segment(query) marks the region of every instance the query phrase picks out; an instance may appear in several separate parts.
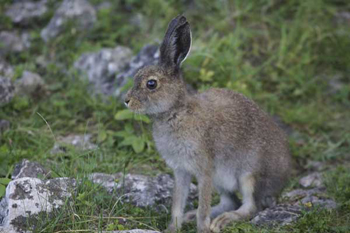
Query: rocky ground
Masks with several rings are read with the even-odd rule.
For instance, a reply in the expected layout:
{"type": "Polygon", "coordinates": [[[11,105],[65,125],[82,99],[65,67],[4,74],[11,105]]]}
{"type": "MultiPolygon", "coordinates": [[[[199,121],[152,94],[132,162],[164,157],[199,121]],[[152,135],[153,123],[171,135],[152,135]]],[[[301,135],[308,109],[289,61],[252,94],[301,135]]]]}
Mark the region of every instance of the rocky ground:
{"type": "MultiPolygon", "coordinates": [[[[172,190],[174,183],[171,173],[155,151],[149,132],[149,118],[133,116],[122,107],[121,102],[138,68],[158,62],[158,43],[168,20],[164,15],[176,15],[179,10],[167,1],[156,1],[150,6],[126,1],[118,5],[111,1],[90,0],[29,1],[5,1],[0,7],[0,232],[63,232],[73,230],[110,232],[151,233],[164,228],[168,221],[172,190]],[[163,19],[163,23],[157,25],[156,17],[163,19]],[[163,14],[160,9],[170,11],[163,14]],[[150,37],[157,32],[157,38],[150,37]]],[[[181,7],[195,23],[194,27],[195,37],[192,56],[184,68],[189,91],[194,92],[213,86],[234,89],[256,100],[288,134],[295,165],[291,178],[277,205],[261,212],[243,226],[235,226],[227,232],[295,232],[344,232],[349,230],[349,166],[350,126],[349,104],[350,99],[349,58],[341,53],[349,49],[347,30],[342,27],[350,23],[350,5],[345,2],[333,5],[328,3],[319,4],[320,11],[297,3],[301,10],[294,19],[298,23],[292,24],[279,4],[240,6],[235,4],[232,10],[241,9],[221,20],[226,11],[214,4],[210,9],[194,1],[185,1],[181,7]],[[309,22],[313,29],[298,28],[309,22]],[[324,12],[331,12],[327,19],[323,22],[324,12]],[[275,30],[278,19],[283,26],[275,30]],[[318,17],[315,24],[309,17],[318,17]],[[239,35],[231,34],[234,27],[239,35]],[[241,13],[247,17],[240,22],[241,13]],[[212,17],[203,17],[209,11],[212,17]],[[208,29],[202,22],[213,27],[208,29]],[[245,26],[238,30],[241,23],[245,26]],[[253,34],[247,28],[258,33],[253,34]]],[[[193,183],[187,209],[197,207],[197,188],[193,183]]],[[[195,232],[194,226],[187,224],[183,232],[195,232]]],[[[287,10],[293,7],[284,3],[287,10]]]]}
{"type": "MultiPolygon", "coordinates": [[[[12,181],[7,185],[6,194],[0,203],[0,212],[1,226],[0,230],[4,232],[22,232],[28,227],[27,223],[32,221],[35,226],[35,217],[43,213],[47,214],[71,201],[71,198],[74,193],[79,181],[73,178],[66,177],[56,178],[52,178],[50,171],[38,163],[25,160],[15,166],[12,176],[12,181]]],[[[163,212],[167,212],[169,208],[171,199],[171,194],[174,184],[173,178],[166,174],[160,174],[155,177],[133,174],[124,174],[120,173],[116,174],[92,173],[87,178],[124,202],[129,202],[138,207],[151,207],[163,212]]],[[[285,225],[290,224],[298,219],[303,211],[309,211],[314,207],[330,209],[334,209],[338,206],[335,201],[327,196],[320,172],[315,172],[303,177],[299,180],[300,188],[285,192],[282,197],[283,201],[278,204],[259,213],[250,221],[257,225],[285,225]]],[[[189,208],[197,197],[197,191],[196,186],[192,183],[189,200],[189,208]]],[[[150,232],[140,230],[134,232],[150,232]]]]}
{"type": "MultiPolygon", "coordinates": [[[[152,45],[147,45],[133,58],[131,48],[120,46],[109,48],[103,48],[96,52],[83,53],[74,63],[74,67],[80,72],[82,77],[86,78],[91,84],[91,91],[94,93],[101,93],[105,95],[112,95],[121,98],[124,92],[123,88],[127,83],[130,78],[134,76],[138,69],[146,65],[155,64],[158,59],[158,46],[152,45]]],[[[49,23],[42,29],[40,34],[42,39],[48,43],[54,38],[62,34],[67,23],[73,21],[76,26],[74,30],[83,31],[89,30],[93,26],[96,21],[96,9],[102,6],[94,6],[85,0],[65,0],[59,5],[49,23]]],[[[10,101],[13,95],[16,85],[16,90],[21,94],[37,94],[35,92],[44,87],[44,82],[38,74],[27,71],[23,72],[23,77],[14,84],[10,82],[13,75],[13,67],[0,57],[0,85],[1,91],[0,100],[0,104],[4,104],[10,101]],[[26,87],[24,91],[22,87],[26,87]]],[[[47,7],[48,1],[44,0],[36,2],[29,1],[17,2],[7,8],[6,15],[11,19],[14,24],[27,25],[32,21],[43,16],[47,11],[47,7]]],[[[0,31],[0,40],[2,45],[0,49],[0,55],[5,55],[24,51],[30,49],[30,38],[28,32],[8,31],[0,31]]],[[[36,62],[41,65],[45,65],[45,61],[39,57],[36,62]]]]}

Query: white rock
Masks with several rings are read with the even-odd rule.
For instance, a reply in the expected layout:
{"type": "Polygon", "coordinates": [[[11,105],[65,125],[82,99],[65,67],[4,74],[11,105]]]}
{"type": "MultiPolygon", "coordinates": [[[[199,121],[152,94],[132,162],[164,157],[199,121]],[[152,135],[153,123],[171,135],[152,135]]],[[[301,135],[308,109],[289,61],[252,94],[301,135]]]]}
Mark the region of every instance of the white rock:
{"type": "Polygon", "coordinates": [[[10,17],[13,23],[17,23],[23,25],[28,25],[29,23],[33,19],[38,18],[46,13],[48,9],[46,5],[47,4],[47,0],[43,0],[39,1],[18,1],[11,5],[5,12],[6,16],[10,17]]]}
{"type": "Polygon", "coordinates": [[[20,34],[16,32],[8,31],[4,31],[0,32],[0,55],[3,54],[16,53],[21,52],[29,48],[30,46],[30,36],[29,34],[25,32],[20,34]]]}
{"type": "Polygon", "coordinates": [[[280,226],[288,225],[292,223],[298,219],[302,215],[302,211],[308,211],[316,206],[321,208],[332,209],[336,208],[337,206],[336,202],[327,196],[325,192],[325,188],[301,189],[296,189],[289,192],[283,194],[282,197],[287,200],[287,202],[279,204],[273,207],[265,209],[257,214],[251,221],[253,224],[260,225],[266,225],[270,226],[275,225],[282,225],[280,226]]]}
{"type": "Polygon", "coordinates": [[[12,66],[7,63],[7,62],[0,57],[0,76],[3,76],[10,79],[13,77],[14,73],[12,66]]]}
{"type": "Polygon", "coordinates": [[[92,93],[100,93],[108,95],[112,94],[116,87],[115,82],[115,75],[123,70],[126,66],[130,60],[132,52],[128,47],[118,46],[114,48],[104,48],[97,52],[84,53],[80,57],[74,64],[74,67],[80,71],[83,75],[87,76],[88,80],[92,85],[92,93]]]}
{"type": "MultiPolygon", "coordinates": [[[[131,203],[139,207],[146,207],[163,208],[170,205],[172,193],[172,190],[174,186],[174,181],[169,174],[161,174],[155,177],[149,177],[144,175],[132,174],[126,174],[125,176],[121,173],[115,174],[93,173],[88,177],[95,183],[100,184],[105,188],[111,193],[116,193],[116,195],[123,195],[123,201],[131,203]]],[[[191,183],[189,199],[189,204],[192,205],[192,201],[197,197],[197,187],[191,183]]]]}
{"type": "Polygon", "coordinates": [[[289,202],[296,206],[299,205],[309,207],[315,206],[319,206],[328,209],[332,209],[336,208],[337,205],[335,201],[327,196],[326,194],[326,190],[323,186],[318,188],[308,189],[296,189],[291,191],[284,194],[283,195],[284,198],[289,200],[289,202]]]}
{"type": "Polygon", "coordinates": [[[10,102],[13,97],[15,93],[15,88],[11,80],[8,78],[0,76],[0,106],[1,106],[10,102]]]}
{"type": "Polygon", "coordinates": [[[251,221],[253,224],[258,225],[266,225],[270,226],[279,225],[283,226],[288,225],[295,221],[296,220],[300,217],[302,213],[302,207],[286,204],[280,204],[271,208],[268,208],[258,213],[251,221]]]}
{"type": "Polygon", "coordinates": [[[66,22],[72,21],[76,25],[78,30],[83,31],[91,28],[96,21],[96,13],[94,8],[88,1],[84,0],[64,0],[60,6],[57,10],[47,26],[41,31],[41,36],[44,41],[48,41],[53,38],[57,36],[64,30],[64,26],[66,22]]]}
{"type": "Polygon", "coordinates": [[[52,150],[51,149],[51,154],[63,153],[67,150],[66,146],[72,146],[77,150],[83,151],[84,150],[93,150],[99,148],[94,144],[90,142],[92,136],[90,134],[86,134],[84,135],[69,135],[65,137],[58,137],[56,142],[52,150]]]}
{"type": "Polygon", "coordinates": [[[299,184],[305,188],[312,187],[321,187],[322,185],[322,177],[321,173],[318,172],[314,172],[304,177],[299,180],[299,184]]]}
{"type": "Polygon", "coordinates": [[[57,208],[62,206],[67,198],[71,197],[71,192],[75,185],[75,179],[65,178],[58,178],[44,181],[36,178],[23,177],[12,181],[7,185],[5,197],[0,201],[0,219],[3,219],[0,225],[0,228],[5,232],[26,232],[29,230],[26,224],[29,218],[35,218],[39,213],[44,212],[48,213],[57,208]]]}
{"type": "Polygon", "coordinates": [[[16,94],[25,96],[29,96],[38,92],[45,89],[45,85],[43,80],[38,74],[28,71],[24,71],[20,79],[16,80],[15,84],[16,90],[16,94]]]}
{"type": "Polygon", "coordinates": [[[41,176],[46,179],[49,178],[50,178],[50,172],[40,164],[39,163],[30,161],[26,159],[23,159],[23,160],[15,165],[14,168],[13,172],[11,176],[11,180],[12,178],[13,180],[25,177],[39,178],[39,176],[41,176]]]}

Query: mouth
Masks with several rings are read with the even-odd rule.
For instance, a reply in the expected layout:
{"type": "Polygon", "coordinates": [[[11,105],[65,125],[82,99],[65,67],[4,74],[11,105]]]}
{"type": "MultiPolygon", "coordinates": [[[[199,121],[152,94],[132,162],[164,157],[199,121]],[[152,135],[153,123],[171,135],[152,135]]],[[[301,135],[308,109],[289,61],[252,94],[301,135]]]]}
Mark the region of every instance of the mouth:
{"type": "Polygon", "coordinates": [[[127,108],[132,112],[138,114],[145,114],[147,111],[147,109],[143,107],[142,106],[138,101],[127,99],[124,103],[124,104],[126,107],[127,108]]]}
{"type": "Polygon", "coordinates": [[[144,114],[147,112],[143,109],[139,109],[133,110],[129,109],[136,114],[144,114]]]}
{"type": "Polygon", "coordinates": [[[146,109],[140,108],[133,108],[129,105],[125,104],[128,109],[132,112],[138,114],[144,114],[145,110],[146,109]]]}

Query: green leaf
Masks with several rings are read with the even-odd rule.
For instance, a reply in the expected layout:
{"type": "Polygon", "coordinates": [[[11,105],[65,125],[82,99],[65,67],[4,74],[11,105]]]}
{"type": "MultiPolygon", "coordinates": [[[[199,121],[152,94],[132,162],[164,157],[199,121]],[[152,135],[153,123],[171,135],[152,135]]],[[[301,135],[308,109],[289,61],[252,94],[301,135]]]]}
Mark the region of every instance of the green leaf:
{"type": "Polygon", "coordinates": [[[4,196],[5,194],[6,189],[4,185],[0,184],[0,198],[4,196]]]}
{"type": "Polygon", "coordinates": [[[107,225],[106,230],[108,231],[112,231],[116,229],[116,227],[114,223],[111,223],[107,225]]]}
{"type": "Polygon", "coordinates": [[[130,136],[126,138],[119,144],[122,146],[129,146],[133,144],[133,142],[139,140],[136,136],[130,136]]]}
{"type": "Polygon", "coordinates": [[[0,184],[5,185],[7,185],[11,180],[12,179],[4,178],[0,178],[0,184]]]}
{"type": "Polygon", "coordinates": [[[65,101],[59,100],[55,100],[51,103],[55,106],[58,107],[64,107],[65,106],[67,102],[65,101]]]}
{"type": "Polygon", "coordinates": [[[87,206],[92,207],[93,205],[93,203],[88,201],[83,201],[83,205],[84,204],[87,206]]]}
{"type": "Polygon", "coordinates": [[[136,115],[135,115],[134,119],[138,121],[142,121],[148,124],[150,123],[150,120],[146,115],[138,114],[136,115]]]}
{"type": "Polygon", "coordinates": [[[133,114],[130,110],[126,109],[124,110],[122,110],[116,113],[117,114],[113,117],[117,120],[124,120],[133,119],[133,114]]]}
{"type": "Polygon", "coordinates": [[[131,135],[134,131],[134,129],[131,123],[126,123],[128,124],[125,124],[124,128],[126,132],[130,133],[131,135]]]}
{"type": "Polygon", "coordinates": [[[29,105],[29,100],[27,98],[21,97],[17,97],[19,98],[15,98],[14,101],[14,105],[13,105],[15,109],[21,111],[19,110],[23,110],[26,109],[29,105]]]}
{"type": "Polygon", "coordinates": [[[132,142],[132,146],[133,148],[136,153],[140,153],[144,150],[145,144],[143,140],[139,138],[136,140],[135,140],[132,142]]]}
{"type": "Polygon", "coordinates": [[[0,149],[0,153],[5,154],[7,154],[9,150],[6,144],[5,144],[1,146],[0,149]]]}
{"type": "Polygon", "coordinates": [[[119,231],[125,230],[125,228],[122,224],[118,224],[117,227],[119,231]]]}
{"type": "Polygon", "coordinates": [[[114,135],[115,136],[125,138],[132,136],[132,134],[126,131],[117,131],[119,132],[115,132],[114,135]]]}
{"type": "Polygon", "coordinates": [[[77,200],[81,201],[82,203],[86,197],[86,192],[81,192],[83,193],[79,193],[77,197],[77,200]]]}
{"type": "Polygon", "coordinates": [[[107,136],[107,132],[103,130],[101,131],[100,131],[97,138],[98,142],[104,142],[102,141],[106,140],[107,136]]]}

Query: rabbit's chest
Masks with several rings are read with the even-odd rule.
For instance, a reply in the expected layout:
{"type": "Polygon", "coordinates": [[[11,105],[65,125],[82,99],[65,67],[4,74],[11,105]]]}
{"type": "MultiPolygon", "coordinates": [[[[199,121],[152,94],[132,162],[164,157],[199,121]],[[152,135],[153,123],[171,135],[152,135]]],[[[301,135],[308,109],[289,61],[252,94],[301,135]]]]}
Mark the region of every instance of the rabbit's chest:
{"type": "Polygon", "coordinates": [[[168,127],[163,127],[161,130],[157,129],[153,131],[153,135],[157,149],[161,155],[165,160],[168,166],[174,169],[184,169],[191,173],[193,173],[195,169],[195,162],[198,154],[199,144],[198,142],[188,135],[175,133],[172,128],[168,127]]]}

